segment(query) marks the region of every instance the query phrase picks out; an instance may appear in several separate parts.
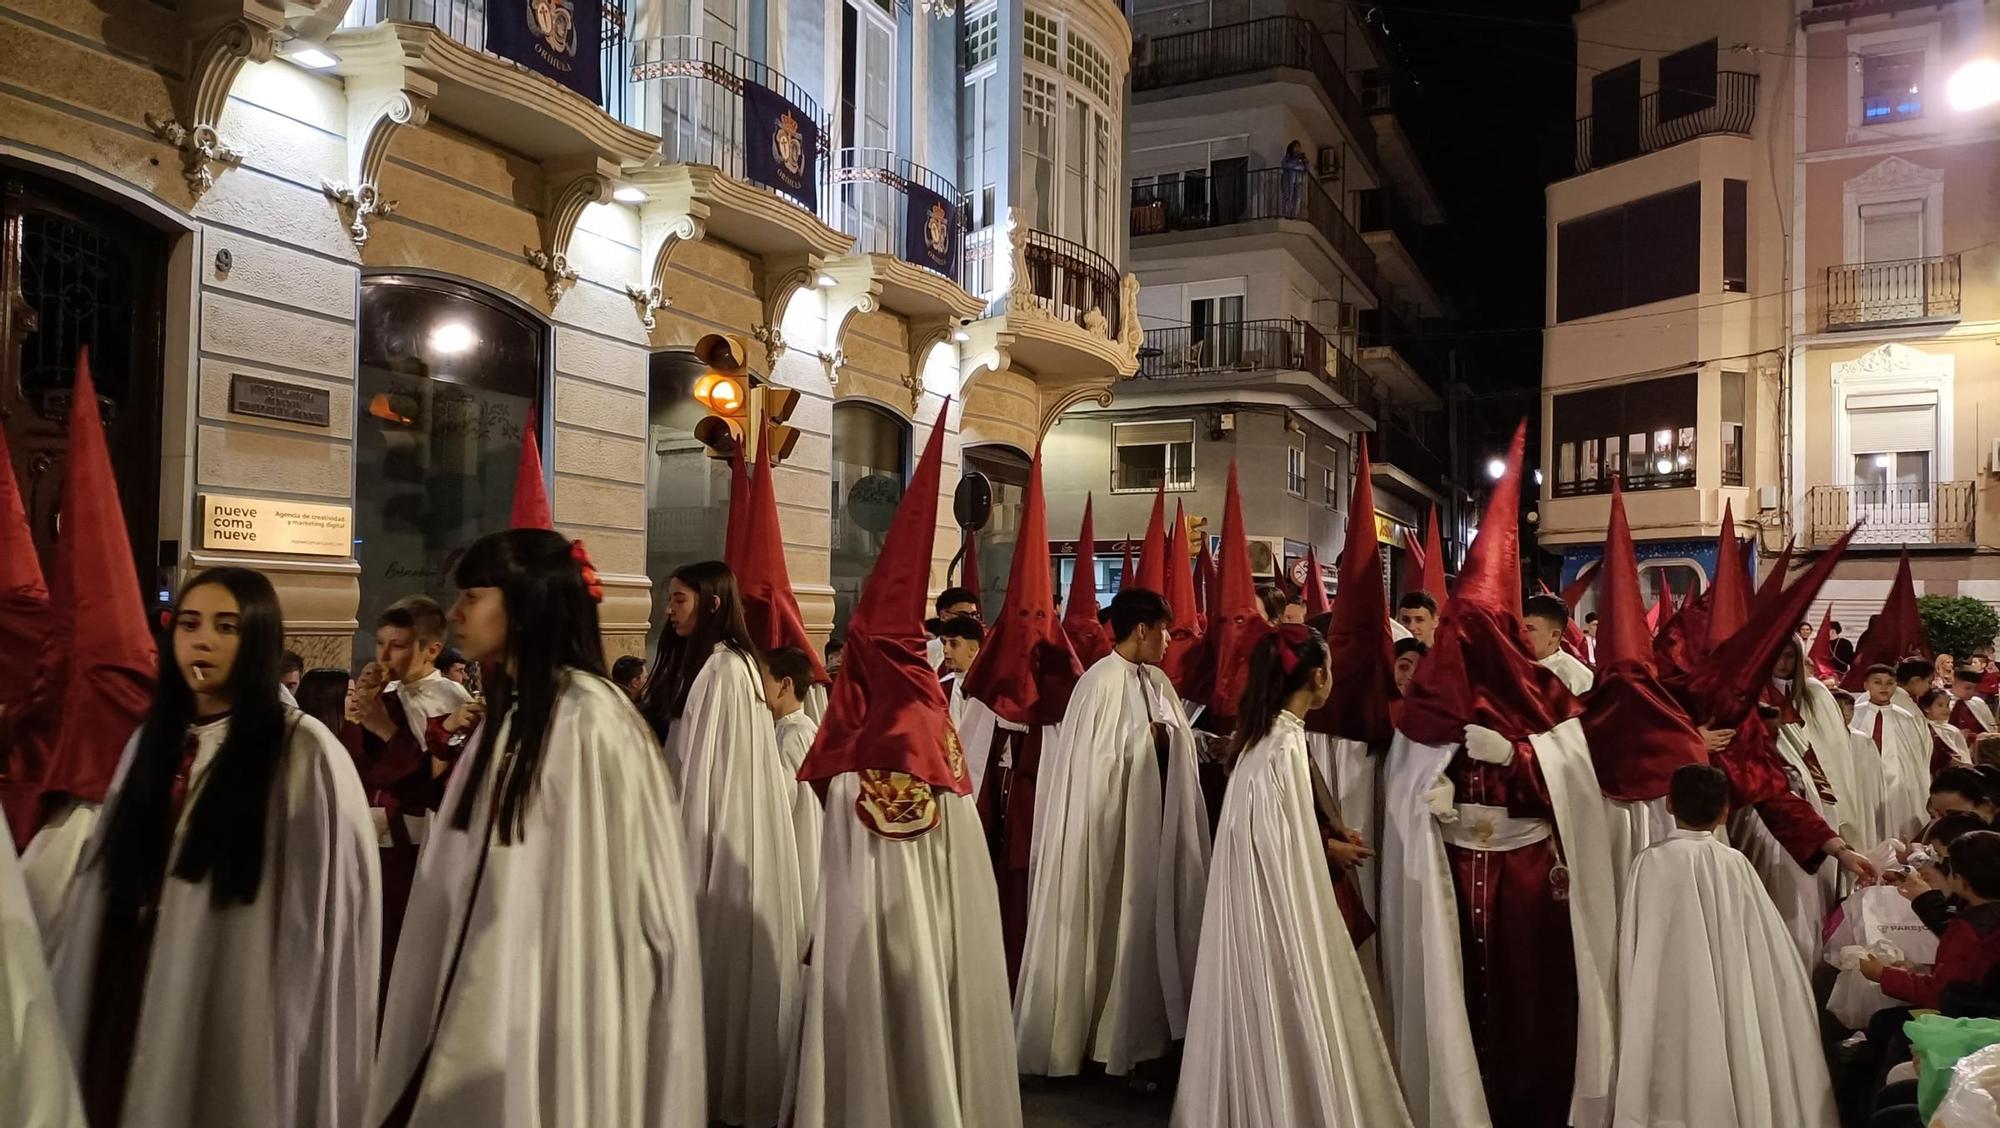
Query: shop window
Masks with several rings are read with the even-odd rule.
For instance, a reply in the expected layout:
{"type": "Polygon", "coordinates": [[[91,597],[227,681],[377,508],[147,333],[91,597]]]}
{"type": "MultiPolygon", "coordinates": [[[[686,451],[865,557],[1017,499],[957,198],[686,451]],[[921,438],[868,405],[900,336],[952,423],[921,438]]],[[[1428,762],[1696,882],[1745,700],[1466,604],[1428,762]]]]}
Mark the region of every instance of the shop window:
{"type": "Polygon", "coordinates": [[[1194,423],[1190,420],[1113,424],[1113,486],[1115,491],[1153,491],[1163,486],[1169,490],[1188,490],[1193,488],[1193,465],[1194,423]]]}
{"type": "MultiPolygon", "coordinates": [[[[519,454],[531,408],[540,402],[548,365],[548,329],[544,323],[504,301],[467,286],[416,276],[383,275],[364,278],[361,291],[355,458],[355,549],[360,568],[360,619],[367,624],[375,612],[405,595],[426,594],[450,603],[450,573],[462,549],[483,534],[507,527],[519,454]]],[[[373,657],[372,638],[365,630],[356,637],[356,665],[373,657]]]]}
{"type": "Polygon", "coordinates": [[[903,494],[909,470],[911,431],[908,421],[880,407],[857,401],[842,401],[833,407],[830,476],[831,499],[831,544],[829,581],[835,597],[834,638],[844,637],[847,620],[880,551],[903,494]]]}

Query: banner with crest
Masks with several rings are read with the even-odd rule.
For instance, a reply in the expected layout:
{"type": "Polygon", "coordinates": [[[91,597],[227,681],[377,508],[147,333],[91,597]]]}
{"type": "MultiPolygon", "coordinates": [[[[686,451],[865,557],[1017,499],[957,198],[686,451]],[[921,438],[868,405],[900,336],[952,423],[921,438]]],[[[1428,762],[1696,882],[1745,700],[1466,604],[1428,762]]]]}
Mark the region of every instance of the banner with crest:
{"type": "Polygon", "coordinates": [[[488,21],[487,50],[553,79],[591,101],[600,103],[602,79],[600,67],[603,20],[601,0],[492,0],[486,7],[488,21]]]}
{"type": "Polygon", "coordinates": [[[907,184],[904,250],[905,261],[955,278],[958,243],[957,230],[959,220],[955,204],[939,194],[912,181],[907,184]]]}
{"type": "Polygon", "coordinates": [[[742,84],[743,132],[747,178],[781,192],[809,210],[816,210],[820,129],[810,115],[784,96],[765,86],[744,79],[742,84]]]}

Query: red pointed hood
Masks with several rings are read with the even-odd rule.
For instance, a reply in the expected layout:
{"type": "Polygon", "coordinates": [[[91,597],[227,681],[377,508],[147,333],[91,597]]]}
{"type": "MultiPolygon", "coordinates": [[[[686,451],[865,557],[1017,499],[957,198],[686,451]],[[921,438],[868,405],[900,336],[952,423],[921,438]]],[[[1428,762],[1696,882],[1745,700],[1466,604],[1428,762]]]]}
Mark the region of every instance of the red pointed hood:
{"type": "Polygon", "coordinates": [[[1185,698],[1205,704],[1217,720],[1233,718],[1242,694],[1252,648],[1272,628],[1265,619],[1253,576],[1243,518],[1237,468],[1232,460],[1228,479],[1219,564],[1220,598],[1212,610],[1199,658],[1189,662],[1190,674],[1177,687],[1185,698]]]}
{"type": "Polygon", "coordinates": [[[1808,654],[1815,676],[1823,680],[1837,676],[1838,671],[1834,661],[1832,636],[1829,629],[1832,622],[1832,608],[1829,604],[1818,627],[1808,654]]]}
{"type": "Polygon", "coordinates": [[[962,752],[938,677],[926,660],[925,609],[939,517],[939,494],[944,434],[951,404],[947,400],[940,408],[927,443],[848,624],[841,675],[836,681],[815,742],[797,777],[810,782],[869,769],[910,774],[940,790],[969,794],[962,752]]]}
{"type": "Polygon", "coordinates": [[[1787,543],[1764,582],[1759,586],[1754,597],[1754,604],[1761,604],[1781,592],[1793,557],[1794,547],[1792,540],[1788,539],[1787,543]]]}
{"type": "MultiPolygon", "coordinates": [[[[1322,568],[1317,556],[1316,546],[1309,546],[1306,561],[1308,575],[1303,596],[1308,622],[1332,611],[1332,602],[1328,596],[1322,568]]],[[[1345,551],[1341,559],[1345,561],[1345,551]]]]}
{"type": "Polygon", "coordinates": [[[741,572],[744,564],[746,546],[745,541],[751,521],[753,483],[748,476],[740,449],[730,454],[730,487],[723,560],[734,571],[741,572]]]}
{"type": "Polygon", "coordinates": [[[1605,553],[1600,569],[1596,683],[1587,697],[1581,721],[1601,791],[1621,801],[1645,801],[1665,796],[1672,772],[1684,764],[1708,762],[1705,745],[1686,715],[1654,675],[1652,643],[1640,594],[1636,556],[1619,482],[1614,477],[1605,553]]]}
{"type": "MultiPolygon", "coordinates": [[[[0,706],[10,713],[24,704],[32,689],[35,658],[42,652],[49,617],[49,594],[21,498],[4,432],[0,432],[0,655],[5,655],[4,675],[0,675],[0,706]]],[[[0,769],[5,767],[5,755],[0,753],[0,769]]]]}
{"type": "Polygon", "coordinates": [[[1844,689],[1857,693],[1865,687],[1866,671],[1873,664],[1894,666],[1913,654],[1928,659],[1930,655],[1917,605],[1908,550],[1904,549],[1900,557],[1897,571],[1882,611],[1872,619],[1856,645],[1855,658],[1842,684],[1844,689]]]}
{"type": "Polygon", "coordinates": [[[1744,625],[1750,614],[1749,576],[1735,529],[1730,503],[1726,502],[1717,542],[1716,575],[1708,593],[1706,634],[1700,645],[1698,657],[1711,652],[1744,625]]]}
{"type": "Polygon", "coordinates": [[[1441,610],[1448,598],[1446,570],[1440,532],[1438,510],[1434,505],[1430,510],[1425,534],[1424,549],[1424,562],[1421,586],[1424,591],[1431,595],[1441,610]]]}
{"type": "Polygon", "coordinates": [[[1664,619],[1655,638],[1655,663],[1658,674],[1665,678],[1700,665],[1705,659],[1709,612],[1707,600],[1690,588],[1677,611],[1670,606],[1662,610],[1664,619]]]}
{"type": "Polygon", "coordinates": [[[1746,624],[1717,647],[1700,669],[1684,674],[1674,692],[1694,720],[1711,728],[1732,728],[1753,710],[1769,681],[1778,655],[1787,645],[1796,645],[1796,627],[1844,554],[1853,535],[1852,528],[1779,597],[1756,608],[1746,624]]]}
{"type": "Polygon", "coordinates": [[[1422,744],[1448,745],[1462,742],[1466,725],[1477,724],[1516,740],[1550,730],[1582,709],[1554,672],[1536,663],[1521,638],[1518,509],[1526,423],[1521,423],[1512,439],[1504,474],[1495,487],[1451,599],[1445,608],[1432,646],[1410,688],[1401,717],[1402,732],[1422,744]]]}
{"type": "Polygon", "coordinates": [[[1111,643],[1100,620],[1095,583],[1095,569],[1093,500],[1087,495],[1068,597],[1065,602],[1063,628],[1079,661],[1086,669],[1111,652],[1111,643]]]}
{"type": "Polygon", "coordinates": [[[1056,616],[1043,487],[1041,454],[1038,448],[1032,467],[1005,598],[963,687],[965,695],[985,703],[999,718],[1020,725],[1048,725],[1061,723],[1082,666],[1056,616]]]}
{"type": "Polygon", "coordinates": [[[1219,573],[1214,555],[1211,550],[1210,537],[1203,535],[1195,561],[1195,580],[1200,609],[1205,630],[1207,620],[1214,615],[1220,600],[1219,573]]]}
{"type": "Polygon", "coordinates": [[[803,650],[811,661],[813,682],[825,685],[829,680],[817,649],[803,626],[801,611],[790,583],[777,504],[775,479],[767,445],[760,443],[757,470],[746,504],[739,558],[730,565],[736,573],[751,641],[762,650],[792,646],[803,650]]]}
{"type": "MultiPolygon", "coordinates": [[[[1331,657],[1332,691],[1326,704],[1306,717],[1309,730],[1367,744],[1385,743],[1393,734],[1389,703],[1396,698],[1393,647],[1387,598],[1376,539],[1370,466],[1365,435],[1359,442],[1357,468],[1339,567],[1338,593],[1332,603],[1325,636],[1331,657]]],[[[1315,590],[1325,600],[1323,583],[1308,582],[1308,618],[1317,614],[1309,600],[1315,590]]],[[[1309,549],[1312,575],[1318,577],[1317,557],[1309,549]]]]}
{"type": "Polygon", "coordinates": [[[1155,498],[1138,561],[1138,572],[1132,582],[1133,586],[1165,596],[1167,582],[1167,554],[1164,489],[1162,485],[1155,498]]]}
{"type": "Polygon", "coordinates": [[[522,444],[514,487],[510,524],[512,528],[553,529],[552,511],[547,493],[537,439],[538,418],[534,409],[530,408],[523,430],[522,444]]]}
{"type": "Polygon", "coordinates": [[[1121,591],[1128,587],[1138,587],[1135,565],[1132,547],[1133,542],[1128,533],[1124,539],[1122,547],[1123,552],[1119,587],[1121,591]]]}
{"type": "Polygon", "coordinates": [[[102,803],[126,741],[143,720],[150,705],[157,677],[157,655],[145,612],[87,360],[86,351],[79,356],[69,418],[69,440],[56,568],[64,576],[59,585],[74,607],[67,678],[57,734],[42,781],[42,795],[63,794],[85,802],[102,803]]]}
{"type": "Polygon", "coordinates": [[[1161,667],[1176,684],[1183,678],[1186,666],[1192,660],[1202,635],[1201,616],[1196,598],[1189,536],[1183,508],[1177,500],[1175,519],[1166,543],[1164,564],[1166,589],[1163,593],[1172,614],[1169,650],[1161,667]]]}

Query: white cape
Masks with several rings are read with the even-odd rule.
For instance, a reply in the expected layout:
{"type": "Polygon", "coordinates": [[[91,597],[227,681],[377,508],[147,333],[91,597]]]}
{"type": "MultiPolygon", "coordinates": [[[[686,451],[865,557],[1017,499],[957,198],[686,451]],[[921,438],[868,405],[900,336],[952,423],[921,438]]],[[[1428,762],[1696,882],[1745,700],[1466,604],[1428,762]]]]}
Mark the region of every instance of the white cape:
{"type": "Polygon", "coordinates": [[[791,821],[798,854],[801,891],[807,902],[809,917],[819,884],[820,847],[823,830],[823,811],[819,797],[810,784],[797,781],[796,777],[817,735],[820,723],[806,711],[802,709],[775,721],[777,749],[787,777],[793,780],[794,796],[791,807],[791,821]]]}
{"type": "Polygon", "coordinates": [[[1618,1128],[1837,1128],[1838,1120],[1819,1037],[1818,1015],[1805,969],[1793,956],[1792,943],[1747,861],[1705,832],[1683,830],[1642,854],[1634,866],[1621,919],[1619,992],[1622,1015],[1615,1123],[1618,1128]]]}
{"type": "MultiPolygon", "coordinates": [[[[518,838],[504,846],[495,834],[474,904],[472,887],[489,827],[497,754],[475,780],[471,754],[460,759],[440,808],[439,830],[424,846],[393,969],[365,1128],[379,1125],[408,1085],[436,1027],[436,1042],[416,1102],[411,1128],[605,1128],[703,1128],[707,1123],[699,954],[677,805],[657,743],[623,691],[597,676],[568,671],[549,724],[538,783],[518,838]],[[475,801],[468,830],[450,829],[450,818],[468,787],[475,801]],[[464,945],[448,1000],[440,997],[463,929],[464,945]]],[[[503,748],[511,718],[488,716],[481,726],[503,748]]]]}
{"type": "Polygon", "coordinates": [[[806,971],[806,1004],[796,1082],[790,1103],[794,1128],[1019,1128],[1022,1122],[997,895],[986,838],[971,798],[938,792],[939,825],[914,839],[892,840],[869,831],[855,811],[860,779],[848,772],[828,781],[821,890],[811,962],[806,971]]]}
{"type": "MultiPolygon", "coordinates": [[[[1381,949],[1392,1005],[1396,1056],[1413,1119],[1428,1128],[1492,1128],[1465,1006],[1457,908],[1445,844],[1425,795],[1443,774],[1457,746],[1422,746],[1399,733],[1390,751],[1384,818],[1381,949]]],[[[1570,877],[1569,909],[1579,993],[1578,1057],[1572,1080],[1572,1125],[1601,1124],[1610,1100],[1616,1056],[1616,907],[1604,806],[1580,724],[1573,719],[1530,739],[1552,799],[1570,877]]]]}
{"type": "MultiPolygon", "coordinates": [[[[70,801],[36,831],[22,855],[20,863],[28,901],[46,942],[57,927],[64,899],[73,881],[100,815],[99,804],[70,801]]],[[[52,944],[47,954],[53,955],[52,944]]]]}
{"type": "MultiPolygon", "coordinates": [[[[1309,755],[1334,793],[1340,808],[1341,816],[1348,828],[1360,832],[1371,850],[1380,846],[1380,810],[1381,756],[1371,756],[1365,743],[1309,732],[1306,739],[1309,755]]],[[[1363,905],[1372,917],[1377,913],[1379,901],[1377,867],[1365,864],[1355,877],[1363,905]]]]}
{"type": "MultiPolygon", "coordinates": [[[[38,931],[18,865],[11,852],[0,847],[0,1123],[15,1128],[84,1128],[85,1122],[74,1071],[61,1029],[38,931]]],[[[9,835],[4,814],[0,814],[0,836],[9,835]]]]}
{"type": "Polygon", "coordinates": [[[1970,749],[1964,733],[1954,726],[1943,722],[1932,722],[1929,726],[1950,750],[1955,760],[1962,765],[1971,763],[1970,749]]]}
{"type": "Polygon", "coordinates": [[[1857,749],[1830,690],[1817,679],[1805,680],[1802,736],[1811,748],[1835,797],[1834,817],[1828,821],[1847,844],[1865,852],[1880,839],[1880,761],[1877,755],[1873,764],[1857,763],[1857,749]]]}
{"type": "Polygon", "coordinates": [[[1240,755],[1231,776],[1217,830],[1190,1021],[1172,1122],[1183,1128],[1371,1128],[1411,1124],[1362,970],[1334,895],[1316,818],[1303,721],[1282,711],[1270,732],[1240,755]]]}
{"type": "Polygon", "coordinates": [[[803,1002],[803,969],[808,946],[809,898],[803,887],[793,816],[799,783],[780,758],[760,676],[752,658],[718,645],[694,680],[683,715],[674,722],[670,740],[684,751],[681,804],[701,950],[707,1037],[710,1118],[762,1128],[779,1123],[786,1067],[796,1047],[803,1002]]]}
{"type": "Polygon", "coordinates": [[[1134,664],[1113,652],[1080,678],[1054,745],[1045,746],[1037,781],[1028,921],[1016,995],[1015,1029],[1020,1067],[1025,1074],[1076,1074],[1086,1054],[1116,1075],[1165,1052],[1169,1039],[1184,1037],[1199,940],[1210,843],[1193,735],[1170,681],[1156,667],[1134,664]],[[1148,717],[1168,725],[1170,744],[1164,789],[1148,717]]]}
{"type": "Polygon", "coordinates": [[[1538,660],[1538,664],[1556,673],[1558,677],[1573,694],[1580,696],[1594,687],[1594,672],[1590,667],[1569,653],[1559,649],[1548,657],[1538,660]]]}
{"type": "MultiPolygon", "coordinates": [[[[368,1089],[377,1007],[381,891],[376,837],[363,788],[346,750],[320,722],[288,708],[288,740],[273,788],[261,884],[254,905],[215,909],[209,885],[167,876],[162,887],[128,1080],[123,1123],[134,1128],[347,1128],[356,1123],[368,1089]]],[[[136,736],[127,746],[101,818],[49,939],[56,996],[72,1056],[79,1059],[87,1035],[106,892],[100,854],[105,829],[137,746],[136,736]]],[[[230,723],[224,719],[194,728],[197,748],[179,840],[230,723]]]]}
{"type": "MultiPolygon", "coordinates": [[[[1878,707],[1864,698],[1857,705],[1851,729],[1872,740],[1876,718],[1882,717],[1882,737],[1879,749],[1884,783],[1883,813],[1883,836],[1910,842],[1928,821],[1931,744],[1929,728],[1912,707],[1906,709],[1896,702],[1878,707]]],[[[1899,688],[1896,693],[1901,701],[1909,700],[1899,688]]]]}

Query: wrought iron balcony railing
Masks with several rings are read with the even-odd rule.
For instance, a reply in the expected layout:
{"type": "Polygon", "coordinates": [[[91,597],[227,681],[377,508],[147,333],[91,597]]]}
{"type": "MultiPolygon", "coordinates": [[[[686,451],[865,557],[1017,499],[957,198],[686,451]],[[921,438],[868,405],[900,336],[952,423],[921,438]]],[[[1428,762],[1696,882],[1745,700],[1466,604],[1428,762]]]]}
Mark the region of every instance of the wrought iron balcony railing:
{"type": "Polygon", "coordinates": [[[1314,326],[1298,319],[1264,319],[1202,326],[1179,326],[1146,331],[1140,358],[1140,375],[1146,379],[1165,380],[1243,373],[1304,371],[1316,377],[1341,399],[1372,415],[1376,407],[1372,384],[1360,366],[1314,326]]]}
{"type": "Polygon", "coordinates": [[[1375,135],[1366,111],[1316,26],[1305,18],[1280,16],[1252,20],[1144,39],[1132,71],[1135,93],[1217,78],[1258,73],[1278,68],[1300,69],[1312,73],[1356,144],[1372,161],[1376,150],[1375,135]]]}
{"type": "Polygon", "coordinates": [[[1674,89],[1659,91],[1640,97],[1636,119],[1617,119],[1598,112],[1576,120],[1575,170],[1579,174],[1710,134],[1747,134],[1754,124],[1758,89],[1758,74],[1719,70],[1712,99],[1703,92],[1674,89]]]}
{"type": "Polygon", "coordinates": [[[1376,279],[1376,261],[1365,240],[1315,178],[1305,171],[1269,168],[1230,173],[1184,173],[1172,179],[1135,181],[1131,188],[1130,234],[1135,237],[1178,231],[1211,229],[1260,220],[1286,219],[1306,222],[1319,232],[1362,282],[1373,289],[1376,279]]]}
{"type": "Polygon", "coordinates": [[[1952,255],[1874,263],[1834,265],[1827,269],[1827,329],[1836,330],[1955,319],[1960,313],[1961,272],[1959,255],[1952,255]]]}
{"type": "Polygon", "coordinates": [[[1821,549],[1835,543],[1855,521],[1863,522],[1852,543],[1859,545],[1891,545],[1918,544],[1966,547],[1975,544],[1976,516],[1976,486],[1971,480],[1909,484],[1828,485],[1810,487],[1805,501],[1807,546],[1821,549]]]}
{"type": "MultiPolygon", "coordinates": [[[[355,0],[340,21],[343,28],[365,27],[387,21],[430,24],[460,44],[504,58],[488,41],[490,0],[355,0]]],[[[596,103],[611,116],[625,120],[632,86],[629,78],[631,43],[627,36],[625,8],[620,4],[607,0],[602,4],[598,42],[599,96],[596,103]]]]}
{"type": "MultiPolygon", "coordinates": [[[[662,157],[667,164],[707,164],[735,178],[764,182],[750,175],[744,101],[746,86],[760,87],[796,106],[808,120],[797,125],[812,132],[820,174],[808,178],[815,187],[823,180],[831,155],[829,119],[807,91],[780,72],[719,43],[690,35],[642,39],[633,42],[630,75],[634,95],[625,121],[662,137],[662,157]]],[[[773,190],[810,210],[816,203],[797,192],[774,186],[773,190]]]]}
{"type": "Polygon", "coordinates": [[[855,237],[857,253],[889,255],[939,273],[966,287],[965,224],[968,202],[945,177],[886,148],[842,148],[833,152],[820,198],[820,217],[827,225],[855,237]],[[926,214],[925,204],[944,209],[939,215],[926,214]]]}
{"type": "MultiPolygon", "coordinates": [[[[1121,333],[1120,275],[1116,267],[1099,254],[1082,245],[1024,225],[1015,229],[1015,237],[1021,240],[1027,278],[1015,277],[1010,284],[1017,290],[1024,285],[1043,309],[1083,327],[1091,328],[1093,313],[1101,317],[1105,336],[1115,340],[1121,333]]],[[[965,287],[970,294],[996,300],[1007,296],[997,291],[1004,279],[995,255],[1012,255],[1000,227],[990,227],[968,234],[965,245],[965,287]]]]}

